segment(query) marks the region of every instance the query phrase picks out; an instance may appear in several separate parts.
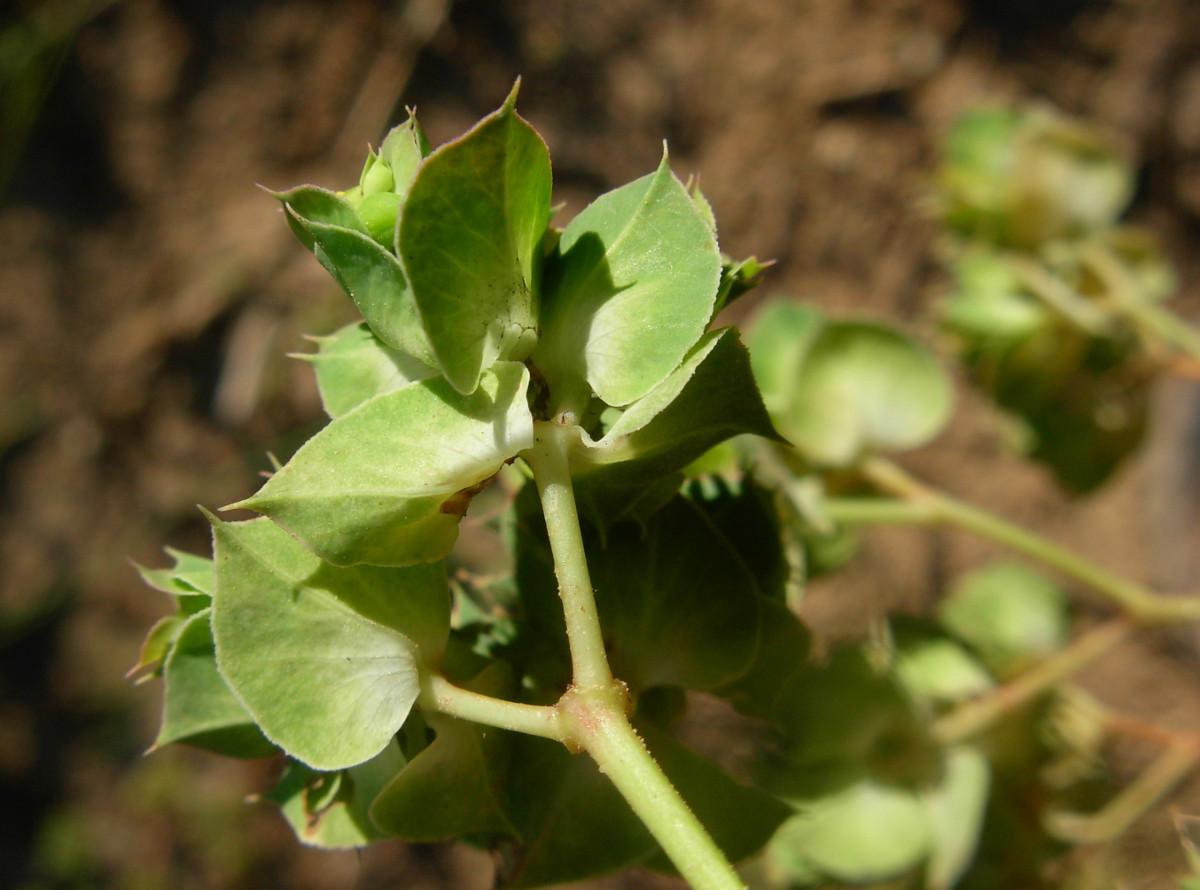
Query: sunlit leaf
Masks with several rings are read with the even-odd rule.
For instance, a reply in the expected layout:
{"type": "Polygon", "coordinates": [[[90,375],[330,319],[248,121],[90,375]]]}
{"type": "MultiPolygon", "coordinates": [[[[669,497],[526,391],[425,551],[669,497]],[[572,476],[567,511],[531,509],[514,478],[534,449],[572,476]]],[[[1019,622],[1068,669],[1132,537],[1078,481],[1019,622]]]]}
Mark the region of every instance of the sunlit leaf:
{"type": "Polygon", "coordinates": [[[314,366],[323,405],[331,418],[341,417],[371,397],[435,376],[436,370],[407,354],[387,346],[364,324],[351,324],[327,337],[317,338],[319,349],[315,354],[299,356],[314,366]]]}
{"type": "Polygon", "coordinates": [[[267,514],[329,562],[336,564],[402,565],[442,559],[454,543],[458,524],[474,490],[520,451],[532,445],[532,420],[525,398],[529,372],[518,363],[502,362],[483,376],[480,387],[468,397],[458,393],[439,377],[376,396],[333,422],[306,443],[256,495],[236,505],[267,514]]]}
{"type": "Polygon", "coordinates": [[[711,316],[722,266],[714,233],[693,200],[671,172],[665,157],[658,171],[601,196],[570,221],[548,263],[540,345],[533,359],[547,379],[556,410],[583,410],[591,388],[608,405],[625,406],[647,394],[682,362],[702,336],[711,316]]]}
{"type": "Polygon", "coordinates": [[[482,373],[498,359],[524,360],[536,342],[542,240],[549,217],[551,174],[548,150],[538,133],[515,113],[516,88],[502,106],[458,139],[437,149],[422,163],[407,193],[399,226],[399,250],[434,354],[451,384],[462,393],[474,392],[482,373]]]}
{"type": "Polygon", "coordinates": [[[959,746],[946,751],[945,773],[937,785],[924,793],[923,801],[931,827],[931,852],[926,867],[925,890],[951,890],[969,866],[975,854],[987,804],[991,772],[985,755],[975,747],[959,746]]]}
{"type": "Polygon", "coordinates": [[[441,565],[422,565],[400,570],[367,566],[336,568],[323,562],[268,519],[262,518],[240,523],[213,522],[219,593],[212,618],[221,673],[269,738],[295,758],[318,770],[336,770],[361,763],[378,754],[401,726],[418,694],[418,659],[437,658],[449,627],[449,595],[441,565]]]}

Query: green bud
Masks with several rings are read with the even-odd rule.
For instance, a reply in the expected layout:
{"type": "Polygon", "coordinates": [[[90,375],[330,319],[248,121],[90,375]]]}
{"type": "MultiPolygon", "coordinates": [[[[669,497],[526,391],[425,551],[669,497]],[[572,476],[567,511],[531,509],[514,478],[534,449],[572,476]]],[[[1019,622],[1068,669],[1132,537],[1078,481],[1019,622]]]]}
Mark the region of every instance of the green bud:
{"type": "Polygon", "coordinates": [[[392,192],[394,184],[393,174],[389,165],[380,156],[374,156],[364,169],[360,182],[364,196],[368,197],[381,193],[388,193],[392,192]]]}
{"type": "Polygon", "coordinates": [[[387,191],[370,194],[364,198],[357,209],[372,238],[389,250],[394,249],[394,234],[401,201],[400,195],[387,191]]]}

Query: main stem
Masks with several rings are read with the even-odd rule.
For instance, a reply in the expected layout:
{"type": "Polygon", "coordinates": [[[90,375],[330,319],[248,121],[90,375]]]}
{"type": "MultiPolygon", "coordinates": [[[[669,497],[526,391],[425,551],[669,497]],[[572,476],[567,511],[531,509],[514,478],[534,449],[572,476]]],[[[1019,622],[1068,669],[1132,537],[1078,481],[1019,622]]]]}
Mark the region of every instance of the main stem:
{"type": "Polygon", "coordinates": [[[588,753],[619,790],[693,890],[745,890],[744,883],[659,766],[628,720],[628,697],[624,684],[613,678],[607,659],[580,527],[569,466],[569,448],[578,431],[566,415],[550,421],[536,422],[534,447],[521,454],[532,470],[541,501],[563,605],[573,667],[573,684],[557,706],[567,743],[588,753]]]}

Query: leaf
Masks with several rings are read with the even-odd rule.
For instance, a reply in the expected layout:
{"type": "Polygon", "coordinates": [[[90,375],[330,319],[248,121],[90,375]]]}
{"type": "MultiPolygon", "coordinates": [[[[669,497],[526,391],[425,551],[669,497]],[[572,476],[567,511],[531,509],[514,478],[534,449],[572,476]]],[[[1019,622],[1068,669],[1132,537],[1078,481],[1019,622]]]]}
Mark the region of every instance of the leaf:
{"type": "MultiPolygon", "coordinates": [[[[958,703],[986,692],[996,686],[992,676],[980,662],[957,642],[942,636],[924,636],[914,640],[900,640],[895,665],[896,675],[915,698],[937,705],[958,703]]],[[[898,639],[903,635],[896,632],[898,639]]]]}
{"type": "Polygon", "coordinates": [[[990,782],[990,769],[987,759],[979,749],[968,746],[958,746],[947,751],[945,774],[937,785],[923,794],[923,801],[931,829],[932,848],[926,868],[925,890],[951,890],[967,870],[975,854],[984,819],[990,782]]]}
{"type": "Polygon", "coordinates": [[[753,373],[766,407],[771,416],[777,418],[790,410],[795,399],[796,384],[802,364],[813,342],[822,329],[825,317],[816,309],[791,301],[778,300],[766,304],[755,321],[748,338],[753,373]]]}
{"type": "Polygon", "coordinates": [[[764,598],[760,603],[763,618],[761,636],[754,660],[746,672],[729,684],[715,690],[715,694],[727,699],[741,712],[768,720],[777,721],[782,706],[781,697],[795,674],[803,669],[809,657],[812,639],[811,633],[794,613],[781,601],[764,598]]]}
{"type": "MultiPolygon", "coordinates": [[[[707,334],[680,366],[661,383],[625,410],[599,442],[574,450],[571,456],[577,498],[588,516],[605,525],[629,514],[631,503],[653,485],[677,472],[718,443],[739,434],[750,433],[778,439],[759,397],[750,368],[749,356],[731,327],[707,334]]],[[[666,491],[673,494],[679,483],[672,480],[666,491]]]]}
{"type": "Polygon", "coordinates": [[[612,529],[604,545],[592,534],[586,550],[612,670],[636,692],[657,685],[673,685],[691,689],[715,689],[746,672],[759,645],[760,599],[753,578],[729,543],[716,532],[693,504],[678,497],[652,517],[644,530],[627,523],[612,529]]]}
{"type": "Polygon", "coordinates": [[[809,459],[822,464],[844,466],[856,461],[864,452],[915,448],[926,443],[938,434],[950,416],[952,393],[950,383],[935,360],[901,334],[883,326],[860,322],[826,322],[811,342],[793,384],[790,404],[774,416],[781,431],[809,459]]]}
{"type": "Polygon", "coordinates": [[[647,394],[677,367],[702,336],[712,314],[722,265],[714,234],[703,215],[669,167],[665,155],[658,171],[599,197],[568,224],[548,265],[540,344],[533,359],[547,379],[556,410],[579,410],[587,404],[588,387],[608,405],[626,406],[647,394]]]}
{"type": "Polygon", "coordinates": [[[396,741],[390,741],[379,754],[364,763],[336,773],[319,773],[295,761],[289,765],[274,788],[264,796],[277,804],[299,840],[306,845],[327,849],[359,848],[390,836],[371,821],[368,810],[382,788],[405,766],[406,760],[396,741]]]}
{"type": "Polygon", "coordinates": [[[379,155],[389,167],[393,177],[393,189],[402,198],[406,196],[412,181],[422,160],[430,153],[430,146],[414,114],[410,112],[406,121],[390,130],[380,146],[379,155]]]}
{"type": "MultiPolygon", "coordinates": [[[[694,752],[659,728],[639,721],[638,729],[655,759],[729,860],[735,862],[745,859],[763,847],[775,831],[791,815],[791,809],[778,799],[762,791],[741,784],[711,761],[694,752]]],[[[672,873],[676,871],[666,856],[660,849],[646,863],[649,867],[672,873]]]]}
{"type": "Polygon", "coordinates": [[[168,547],[165,552],[172,558],[174,564],[171,568],[154,570],[135,565],[143,581],[149,586],[178,598],[200,595],[211,597],[214,588],[213,571],[213,561],[208,558],[182,552],[168,547]]]}
{"type": "Polygon", "coordinates": [[[460,138],[437,149],[424,160],[412,182],[400,217],[398,241],[402,259],[433,351],[448,380],[459,392],[472,393],[482,373],[498,359],[525,360],[536,341],[542,241],[549,218],[551,174],[548,150],[537,132],[515,113],[516,86],[504,104],[460,138]]]}
{"type": "Polygon", "coordinates": [[[914,868],[928,855],[933,840],[928,816],[919,797],[899,787],[864,781],[813,803],[783,825],[768,846],[769,853],[782,867],[795,860],[829,878],[850,883],[870,883],[896,877],[914,868]]]}
{"type": "Polygon", "coordinates": [[[483,376],[479,389],[468,397],[457,393],[440,377],[378,395],[333,422],[305,444],[257,494],[233,506],[265,513],[332,564],[402,565],[441,559],[448,553],[457,535],[457,525],[475,489],[520,451],[532,445],[532,419],[525,398],[529,372],[517,363],[501,362],[483,376]]]}
{"type": "Polygon", "coordinates": [[[938,607],[938,619],[951,633],[968,643],[998,672],[1008,675],[1060,649],[1066,643],[1069,633],[1068,600],[1060,588],[1040,574],[1019,564],[996,563],[965,575],[938,607]]]}
{"type": "Polygon", "coordinates": [[[598,769],[589,757],[570,753],[562,744],[530,736],[515,737],[510,769],[506,777],[506,809],[521,841],[501,851],[500,885],[509,890],[517,890],[591,878],[627,867],[645,859],[655,851],[656,843],[610,781],[598,769]]]}
{"type": "Polygon", "coordinates": [[[267,518],[228,524],[213,518],[219,594],[214,607],[213,624],[221,673],[269,738],[290,755],[318,770],[335,770],[362,763],[379,753],[402,725],[418,695],[418,663],[421,658],[437,660],[449,627],[449,594],[441,565],[393,569],[364,566],[340,568],[325,564],[267,518]]]}
{"type": "MultiPolygon", "coordinates": [[[[371,820],[383,830],[409,841],[420,842],[440,841],[479,833],[513,835],[514,829],[507,818],[501,797],[500,778],[506,764],[512,737],[504,731],[430,712],[426,718],[437,737],[382,789],[371,808],[371,820]]],[[[501,696],[511,692],[512,681],[508,668],[498,661],[464,687],[484,695],[501,696]]]]}
{"type": "Polygon", "coordinates": [[[249,714],[227,686],[217,669],[209,609],[189,617],[181,627],[164,665],[165,688],[163,721],[155,744],[156,748],[172,743],[182,743],[231,757],[262,758],[276,755],[278,751],[263,735],[249,714]]]}
{"type": "Polygon", "coordinates": [[[340,417],[370,398],[434,376],[437,371],[408,354],[387,346],[364,324],[351,324],[328,337],[316,338],[320,349],[316,354],[298,356],[314,366],[323,405],[331,418],[340,417]]]}

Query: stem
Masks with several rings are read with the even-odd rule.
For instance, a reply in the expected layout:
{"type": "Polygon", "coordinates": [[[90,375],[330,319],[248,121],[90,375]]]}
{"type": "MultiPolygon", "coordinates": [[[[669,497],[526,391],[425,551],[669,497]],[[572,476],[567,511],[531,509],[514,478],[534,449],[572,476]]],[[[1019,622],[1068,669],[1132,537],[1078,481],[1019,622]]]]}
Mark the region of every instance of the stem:
{"type": "Polygon", "coordinates": [[[473,722],[560,741],[567,740],[567,732],[562,726],[558,709],[551,706],[538,706],[512,702],[473,692],[454,685],[443,676],[422,671],[419,703],[422,708],[473,722]]]}
{"type": "Polygon", "coordinates": [[[574,684],[579,687],[604,686],[612,683],[613,679],[607,658],[582,538],[568,461],[570,438],[575,432],[575,427],[564,422],[549,421],[535,423],[535,445],[521,454],[533,471],[545,519],[563,606],[566,628],[572,659],[574,684]]]}
{"type": "Polygon", "coordinates": [[[557,705],[559,738],[570,747],[588,752],[613,783],[694,890],[746,890],[732,866],[656,762],[628,720],[629,698],[625,684],[613,678],[607,657],[585,552],[569,468],[570,445],[578,432],[569,413],[551,420],[535,422],[535,444],[521,455],[531,467],[542,504],[563,607],[573,667],[573,683],[557,705]]]}
{"type": "Polygon", "coordinates": [[[1046,659],[1024,674],[985,697],[966,702],[935,721],[933,731],[936,738],[945,745],[963,741],[985,730],[1005,716],[1058,684],[1110,649],[1129,635],[1133,627],[1126,619],[1115,619],[1093,629],[1073,640],[1071,644],[1046,659]]]}
{"type": "Polygon", "coordinates": [[[607,775],[650,831],[687,882],[696,890],[745,890],[745,886],[721,851],[660,768],[622,710],[623,688],[570,690],[560,703],[565,723],[573,729],[573,741],[591,755],[603,773],[607,775]]]}
{"type": "Polygon", "coordinates": [[[1183,780],[1200,762],[1200,748],[1192,738],[1179,740],[1162,753],[1139,778],[1124,789],[1097,813],[1089,815],[1065,812],[1051,814],[1046,820],[1047,830],[1061,839],[1080,844],[1098,843],[1110,840],[1122,834],[1131,824],[1183,780]]]}
{"type": "Polygon", "coordinates": [[[857,499],[829,499],[823,504],[830,518],[840,522],[881,522],[955,526],[1002,544],[1019,553],[1044,563],[1089,586],[1123,609],[1140,624],[1193,622],[1200,619],[1200,597],[1188,596],[1164,597],[1107,570],[1035,533],[929,487],[886,459],[875,457],[866,459],[860,467],[863,476],[880,490],[900,498],[903,503],[857,499]]]}

